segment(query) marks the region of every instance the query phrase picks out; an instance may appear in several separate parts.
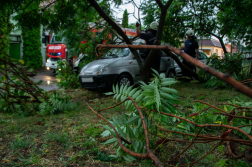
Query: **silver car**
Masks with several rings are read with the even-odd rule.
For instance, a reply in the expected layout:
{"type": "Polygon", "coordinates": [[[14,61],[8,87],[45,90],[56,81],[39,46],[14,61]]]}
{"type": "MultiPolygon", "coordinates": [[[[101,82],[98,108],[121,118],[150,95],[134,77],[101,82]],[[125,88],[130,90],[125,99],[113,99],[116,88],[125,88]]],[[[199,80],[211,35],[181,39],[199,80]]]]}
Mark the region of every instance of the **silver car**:
{"type": "MultiPolygon", "coordinates": [[[[208,63],[207,62],[207,58],[208,58],[207,56],[203,51],[199,50],[198,60],[202,62],[204,64],[208,63]]],[[[174,63],[174,64],[176,76],[182,76],[182,71],[178,64],[175,62],[174,63]]],[[[197,73],[198,73],[199,69],[198,67],[194,67],[192,70],[197,73]]],[[[181,61],[182,63],[183,61],[183,60],[180,56],[179,58],[181,61]]]]}
{"type": "MultiPolygon", "coordinates": [[[[113,48],[106,53],[101,59],[91,62],[82,68],[80,74],[80,81],[83,88],[89,89],[112,88],[113,84],[125,85],[126,84],[130,85],[137,84],[139,80],[139,67],[137,62],[134,56],[128,48],[113,48]]],[[[174,62],[172,58],[168,57],[164,54],[163,54],[160,61],[160,73],[165,73],[167,77],[174,77],[175,73],[174,62]]],[[[145,56],[140,50],[140,56],[145,56]]]]}

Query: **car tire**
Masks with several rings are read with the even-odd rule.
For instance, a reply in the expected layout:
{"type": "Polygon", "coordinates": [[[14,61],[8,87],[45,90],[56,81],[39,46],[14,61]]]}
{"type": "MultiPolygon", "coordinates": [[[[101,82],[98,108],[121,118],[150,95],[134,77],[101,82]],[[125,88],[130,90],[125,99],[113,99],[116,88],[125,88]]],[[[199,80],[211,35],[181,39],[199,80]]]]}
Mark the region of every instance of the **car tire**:
{"type": "Polygon", "coordinates": [[[169,70],[169,71],[166,76],[166,78],[174,78],[175,76],[176,75],[174,70],[169,70]]]}
{"type": "Polygon", "coordinates": [[[134,85],[133,84],[133,82],[131,77],[127,74],[123,74],[119,76],[117,80],[117,83],[120,88],[121,85],[125,85],[128,84],[128,86],[134,85]]]}

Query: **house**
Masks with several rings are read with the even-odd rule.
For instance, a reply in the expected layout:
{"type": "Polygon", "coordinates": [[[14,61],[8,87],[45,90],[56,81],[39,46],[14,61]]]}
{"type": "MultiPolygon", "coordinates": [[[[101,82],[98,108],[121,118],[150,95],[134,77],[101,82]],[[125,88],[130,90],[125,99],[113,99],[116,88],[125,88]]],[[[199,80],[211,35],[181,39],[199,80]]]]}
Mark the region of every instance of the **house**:
{"type": "Polygon", "coordinates": [[[203,51],[208,57],[212,56],[213,54],[217,54],[218,56],[223,57],[224,56],[224,52],[221,45],[219,41],[215,39],[200,39],[198,43],[199,45],[199,49],[203,51]]]}
{"type": "Polygon", "coordinates": [[[226,49],[228,53],[238,53],[239,52],[237,48],[237,46],[229,44],[225,44],[226,49]]]}

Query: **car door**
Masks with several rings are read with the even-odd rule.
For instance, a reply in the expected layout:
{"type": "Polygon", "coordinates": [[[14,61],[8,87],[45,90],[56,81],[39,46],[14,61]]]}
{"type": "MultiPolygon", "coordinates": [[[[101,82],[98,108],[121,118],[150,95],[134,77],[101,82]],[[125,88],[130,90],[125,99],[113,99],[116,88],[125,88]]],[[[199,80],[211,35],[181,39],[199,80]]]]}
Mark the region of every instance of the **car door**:
{"type": "Polygon", "coordinates": [[[162,55],[160,61],[160,68],[159,69],[160,73],[165,73],[167,70],[172,64],[172,58],[169,57],[164,53],[162,51],[162,55]]]}
{"type": "Polygon", "coordinates": [[[129,60],[128,58],[127,63],[130,65],[127,65],[131,68],[129,69],[132,76],[133,80],[134,83],[138,82],[139,78],[139,66],[136,59],[135,59],[133,54],[131,52],[129,58],[128,56],[129,60]]]}

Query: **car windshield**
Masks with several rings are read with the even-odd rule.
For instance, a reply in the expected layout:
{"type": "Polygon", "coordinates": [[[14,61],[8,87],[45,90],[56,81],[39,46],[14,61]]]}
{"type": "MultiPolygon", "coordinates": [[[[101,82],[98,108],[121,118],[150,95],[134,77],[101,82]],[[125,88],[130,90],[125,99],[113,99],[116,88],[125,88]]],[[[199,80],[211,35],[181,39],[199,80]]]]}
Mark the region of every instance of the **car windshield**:
{"type": "Polygon", "coordinates": [[[130,51],[128,48],[114,48],[110,50],[101,58],[109,59],[112,58],[124,57],[128,55],[130,51]]]}
{"type": "Polygon", "coordinates": [[[63,43],[63,37],[61,35],[57,35],[53,34],[53,35],[50,42],[52,44],[56,44],[63,43]]]}

